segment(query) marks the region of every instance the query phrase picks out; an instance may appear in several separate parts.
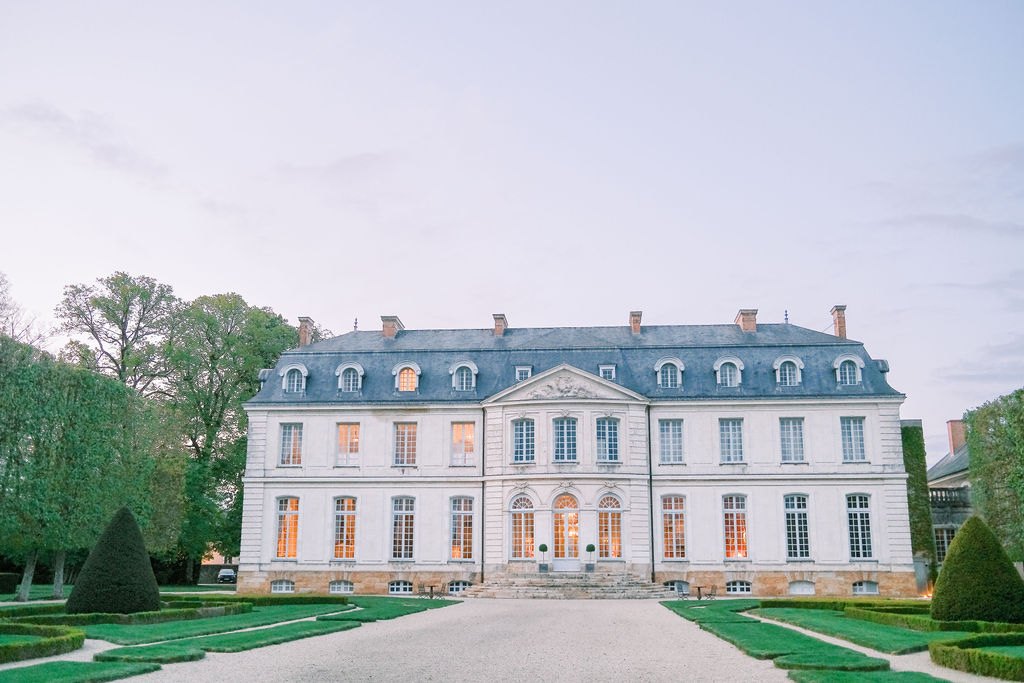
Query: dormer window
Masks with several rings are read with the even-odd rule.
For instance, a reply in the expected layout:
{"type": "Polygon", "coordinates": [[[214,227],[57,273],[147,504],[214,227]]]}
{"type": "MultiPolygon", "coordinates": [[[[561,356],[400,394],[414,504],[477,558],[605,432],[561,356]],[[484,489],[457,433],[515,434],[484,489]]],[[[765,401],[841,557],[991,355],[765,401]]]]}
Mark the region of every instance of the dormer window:
{"type": "Polygon", "coordinates": [[[802,380],[802,370],[804,366],[800,358],[792,355],[778,357],[773,364],[776,376],[776,381],[779,386],[797,386],[801,384],[802,380]]]}
{"type": "Polygon", "coordinates": [[[740,385],[742,381],[742,371],[745,367],[739,358],[729,356],[721,358],[714,364],[714,368],[717,384],[721,387],[736,387],[740,385]]]}
{"type": "Polygon", "coordinates": [[[417,391],[418,385],[418,379],[421,373],[419,366],[415,363],[410,361],[396,365],[393,369],[393,374],[395,377],[395,389],[400,392],[413,392],[417,391]]]}
{"type": "Polygon", "coordinates": [[[297,363],[293,363],[281,369],[279,374],[282,376],[282,389],[284,393],[297,395],[304,393],[306,380],[308,372],[304,365],[297,363]]]}
{"type": "Polygon", "coordinates": [[[449,367],[449,372],[452,376],[452,387],[454,391],[464,392],[473,391],[475,387],[478,370],[476,365],[470,361],[460,361],[449,367]]]}
{"type": "Polygon", "coordinates": [[[681,377],[684,370],[683,362],[676,358],[665,357],[659,360],[654,366],[654,370],[657,375],[659,389],[678,389],[681,385],[681,377]]]}
{"type": "Polygon", "coordinates": [[[614,381],[616,377],[616,365],[599,365],[599,373],[601,378],[610,381],[614,381]]]}
{"type": "Polygon", "coordinates": [[[338,389],[343,392],[356,392],[361,391],[363,377],[365,373],[361,365],[354,362],[348,362],[339,366],[335,373],[339,378],[338,385],[338,389]]]}
{"type": "Polygon", "coordinates": [[[833,364],[836,374],[837,384],[841,386],[853,386],[861,383],[862,379],[862,368],[865,366],[863,360],[858,357],[851,354],[847,354],[836,359],[833,364]]]}
{"type": "Polygon", "coordinates": [[[532,366],[515,366],[515,381],[520,382],[530,378],[532,374],[532,366]]]}

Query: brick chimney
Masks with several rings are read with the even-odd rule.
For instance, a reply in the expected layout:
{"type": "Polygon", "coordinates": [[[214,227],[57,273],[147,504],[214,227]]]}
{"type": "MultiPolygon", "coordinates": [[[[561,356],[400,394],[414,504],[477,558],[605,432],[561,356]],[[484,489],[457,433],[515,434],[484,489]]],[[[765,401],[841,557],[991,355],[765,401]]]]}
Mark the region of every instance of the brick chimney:
{"type": "Polygon", "coordinates": [[[633,334],[641,334],[641,327],[642,311],[631,311],[629,317],[630,326],[633,334]]]}
{"type": "Polygon", "coordinates": [[[307,346],[312,342],[312,338],[314,323],[313,319],[309,317],[299,316],[299,347],[307,346]]]}
{"type": "Polygon", "coordinates": [[[493,334],[497,337],[503,336],[504,331],[508,328],[508,321],[504,313],[497,313],[493,314],[494,324],[493,334]]]}
{"type": "Polygon", "coordinates": [[[951,420],[947,421],[947,425],[949,440],[950,453],[954,452],[966,444],[966,434],[965,425],[963,420],[957,420],[951,420]]]}
{"type": "Polygon", "coordinates": [[[847,339],[846,320],[845,315],[846,305],[836,305],[831,308],[831,313],[833,317],[834,325],[834,335],[842,339],[847,339]]]}
{"type": "Polygon", "coordinates": [[[734,323],[738,324],[743,332],[756,332],[757,330],[756,319],[757,309],[740,309],[736,316],[734,323]]]}
{"type": "Polygon", "coordinates": [[[382,324],[382,333],[385,338],[394,338],[401,331],[405,329],[403,324],[397,316],[381,316],[382,324]]]}

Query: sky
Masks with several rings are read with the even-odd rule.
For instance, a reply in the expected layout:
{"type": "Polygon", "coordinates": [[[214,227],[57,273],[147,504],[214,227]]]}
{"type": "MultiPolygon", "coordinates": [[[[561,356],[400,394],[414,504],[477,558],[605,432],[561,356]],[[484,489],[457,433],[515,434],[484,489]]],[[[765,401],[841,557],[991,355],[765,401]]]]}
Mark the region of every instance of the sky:
{"type": "Polygon", "coordinates": [[[1024,383],[1024,2],[529,2],[31,2],[0,0],[0,265],[19,304],[48,321],[67,284],[89,282],[119,270],[152,276],[184,298],[233,291],[296,322],[304,314],[335,332],[380,328],[380,315],[397,314],[408,328],[490,327],[492,313],[504,312],[511,326],[626,325],[629,310],[643,310],[645,324],[731,323],[739,308],[758,308],[758,322],[783,322],[828,332],[832,304],[846,304],[849,336],[891,364],[890,383],[908,396],[901,415],[923,420],[930,463],[947,451],[945,421],[1024,383]]]}

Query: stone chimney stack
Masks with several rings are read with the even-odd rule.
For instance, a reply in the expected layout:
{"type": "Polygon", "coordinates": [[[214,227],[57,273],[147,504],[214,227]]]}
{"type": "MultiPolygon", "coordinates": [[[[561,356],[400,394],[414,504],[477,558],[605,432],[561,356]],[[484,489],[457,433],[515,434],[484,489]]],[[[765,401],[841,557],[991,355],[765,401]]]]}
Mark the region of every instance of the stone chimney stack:
{"type": "Polygon", "coordinates": [[[949,420],[947,423],[950,453],[952,453],[966,444],[966,430],[963,420],[949,420]]]}
{"type": "Polygon", "coordinates": [[[739,325],[742,331],[747,332],[756,332],[757,330],[756,319],[757,309],[740,309],[736,316],[734,323],[739,325]]]}
{"type": "Polygon", "coordinates": [[[299,318],[299,347],[303,347],[307,346],[312,342],[312,338],[314,323],[313,319],[309,317],[301,316],[299,318]]]}
{"type": "Polygon", "coordinates": [[[381,316],[382,324],[382,333],[384,338],[395,338],[399,332],[405,329],[403,324],[397,316],[381,316]]]}
{"type": "Polygon", "coordinates": [[[846,305],[834,305],[831,310],[834,322],[834,335],[842,339],[847,339],[846,320],[845,315],[846,305]]]}
{"type": "Polygon", "coordinates": [[[493,334],[497,337],[503,336],[504,331],[508,328],[508,321],[504,313],[497,313],[493,315],[494,323],[493,334]]]}
{"type": "Polygon", "coordinates": [[[630,311],[629,320],[632,333],[636,335],[641,333],[641,327],[642,311],[630,311]]]}

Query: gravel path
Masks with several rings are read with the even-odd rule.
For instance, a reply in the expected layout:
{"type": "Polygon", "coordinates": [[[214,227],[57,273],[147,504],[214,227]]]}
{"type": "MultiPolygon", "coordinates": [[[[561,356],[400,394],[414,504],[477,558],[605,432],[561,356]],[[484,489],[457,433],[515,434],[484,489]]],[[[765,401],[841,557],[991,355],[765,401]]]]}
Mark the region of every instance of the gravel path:
{"type": "Polygon", "coordinates": [[[750,657],[651,600],[512,600],[468,599],[457,605],[364,625],[358,628],[236,654],[208,653],[203,661],[164,665],[163,670],[130,680],[144,682],[202,680],[224,682],[363,680],[444,681],[623,681],[787,681],[786,672],[765,661],[750,657]]]}

